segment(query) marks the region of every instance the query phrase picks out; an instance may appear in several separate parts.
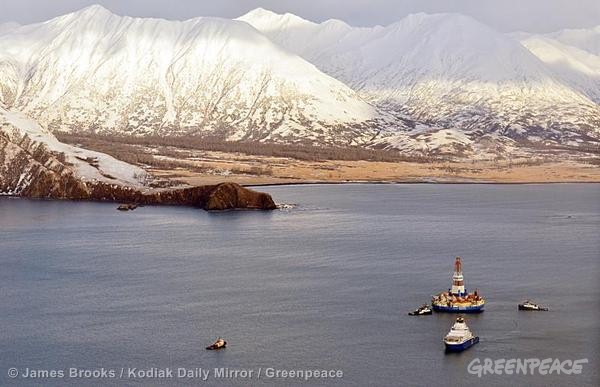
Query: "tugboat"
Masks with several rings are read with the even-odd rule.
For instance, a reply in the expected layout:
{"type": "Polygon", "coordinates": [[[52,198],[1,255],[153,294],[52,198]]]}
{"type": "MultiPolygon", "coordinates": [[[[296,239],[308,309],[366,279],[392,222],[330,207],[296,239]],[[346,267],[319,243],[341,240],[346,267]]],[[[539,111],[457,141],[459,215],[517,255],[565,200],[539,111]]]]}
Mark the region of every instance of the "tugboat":
{"type": "Polygon", "coordinates": [[[452,287],[446,291],[432,297],[432,306],[434,311],[439,312],[472,313],[477,313],[482,312],[485,304],[485,299],[479,295],[477,290],[473,293],[468,293],[465,288],[464,283],[464,278],[462,272],[462,264],[460,256],[455,258],[454,271],[452,279],[452,287]]]}
{"type": "Polygon", "coordinates": [[[432,309],[426,304],[423,305],[417,309],[408,313],[408,315],[413,316],[427,315],[431,315],[432,313],[432,309]]]}
{"type": "Polygon", "coordinates": [[[218,350],[226,347],[227,343],[226,341],[219,337],[214,343],[206,347],[206,350],[218,350]]]}
{"type": "Polygon", "coordinates": [[[131,211],[135,210],[138,206],[138,205],[134,203],[131,203],[127,204],[122,204],[117,207],[118,210],[121,211],[127,211],[131,210],[131,211]]]}
{"type": "Polygon", "coordinates": [[[479,342],[479,336],[474,336],[466,324],[464,318],[461,316],[459,316],[449,332],[443,339],[446,349],[446,351],[453,352],[459,352],[463,351],[467,349],[473,345],[479,342]]]}
{"type": "Polygon", "coordinates": [[[531,311],[548,311],[548,308],[540,306],[540,305],[534,303],[529,300],[526,301],[518,305],[518,309],[520,310],[531,311]]]}

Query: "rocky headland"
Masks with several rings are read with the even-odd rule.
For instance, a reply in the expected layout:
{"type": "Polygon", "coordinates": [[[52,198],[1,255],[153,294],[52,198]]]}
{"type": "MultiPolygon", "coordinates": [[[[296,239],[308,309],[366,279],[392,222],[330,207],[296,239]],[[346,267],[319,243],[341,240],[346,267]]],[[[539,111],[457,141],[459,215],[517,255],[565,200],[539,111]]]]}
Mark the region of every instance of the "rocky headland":
{"type": "Polygon", "coordinates": [[[101,183],[93,186],[87,197],[77,199],[84,199],[117,202],[123,202],[147,205],[179,205],[196,207],[211,211],[218,210],[245,209],[272,210],[278,208],[269,194],[245,188],[236,183],[225,182],[220,184],[167,189],[156,189],[143,192],[132,187],[120,186],[113,186],[101,183]]]}
{"type": "Polygon", "coordinates": [[[234,183],[222,183],[210,185],[194,186],[185,185],[166,188],[154,188],[151,184],[152,178],[141,168],[122,162],[104,154],[60,143],[53,135],[21,116],[5,111],[0,111],[6,120],[0,122],[0,194],[34,198],[106,201],[121,203],[133,203],[147,205],[181,205],[213,210],[246,209],[272,210],[277,207],[269,194],[251,190],[234,183]]]}

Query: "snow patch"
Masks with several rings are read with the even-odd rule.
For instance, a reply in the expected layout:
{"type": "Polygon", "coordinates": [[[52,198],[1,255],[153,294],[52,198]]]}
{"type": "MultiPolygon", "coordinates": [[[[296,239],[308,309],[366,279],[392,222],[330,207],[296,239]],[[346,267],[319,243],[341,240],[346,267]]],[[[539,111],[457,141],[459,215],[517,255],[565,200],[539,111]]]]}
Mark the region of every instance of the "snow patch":
{"type": "MultiPolygon", "coordinates": [[[[50,132],[43,128],[36,122],[30,119],[22,113],[15,111],[10,111],[0,108],[0,124],[5,123],[9,123],[19,130],[21,133],[26,135],[33,141],[44,144],[51,151],[65,154],[67,162],[73,164],[79,177],[85,180],[94,180],[138,187],[143,187],[147,174],[143,169],[118,160],[106,154],[80,148],[59,142],[50,132]]],[[[21,176],[20,182],[25,176],[21,176]]]]}

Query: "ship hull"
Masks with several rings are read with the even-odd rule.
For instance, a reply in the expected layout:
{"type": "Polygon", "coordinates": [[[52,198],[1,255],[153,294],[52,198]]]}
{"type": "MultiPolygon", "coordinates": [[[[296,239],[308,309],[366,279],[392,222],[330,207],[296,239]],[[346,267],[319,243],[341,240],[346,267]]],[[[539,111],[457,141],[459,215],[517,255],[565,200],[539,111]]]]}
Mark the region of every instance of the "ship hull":
{"type": "Polygon", "coordinates": [[[530,307],[525,305],[519,304],[518,307],[519,310],[530,311],[548,311],[548,308],[540,307],[530,307]]]}
{"type": "Polygon", "coordinates": [[[427,310],[429,311],[417,311],[409,312],[408,315],[413,316],[431,315],[432,314],[432,310],[427,310]]]}
{"type": "Polygon", "coordinates": [[[479,341],[479,337],[477,336],[459,344],[453,344],[445,343],[445,345],[446,351],[451,352],[461,352],[465,350],[478,343],[479,341]]]}
{"type": "Polygon", "coordinates": [[[470,306],[450,306],[432,305],[434,311],[438,312],[457,313],[480,313],[484,311],[484,305],[470,306]]]}

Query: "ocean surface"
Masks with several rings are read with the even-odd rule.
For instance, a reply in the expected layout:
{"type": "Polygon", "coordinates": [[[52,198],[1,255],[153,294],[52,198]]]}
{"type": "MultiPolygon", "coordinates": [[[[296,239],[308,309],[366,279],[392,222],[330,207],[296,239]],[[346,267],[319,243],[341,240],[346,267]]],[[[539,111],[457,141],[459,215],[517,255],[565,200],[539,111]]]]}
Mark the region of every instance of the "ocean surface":
{"type": "Polygon", "coordinates": [[[600,375],[600,185],[580,184],[534,185],[441,185],[425,184],[371,185],[352,184],[261,187],[281,203],[296,203],[297,208],[267,212],[235,212],[213,213],[183,207],[142,207],[132,212],[117,212],[115,204],[0,198],[0,385],[258,385],[265,384],[302,385],[304,380],[265,377],[266,369],[296,370],[311,369],[342,370],[342,378],[310,379],[310,385],[379,386],[521,385],[542,386],[599,385],[600,375]],[[454,256],[462,256],[466,286],[488,298],[485,313],[467,316],[467,322],[481,342],[462,354],[445,354],[442,339],[457,316],[445,314],[409,318],[407,312],[430,300],[431,295],[450,287],[454,256]],[[475,359],[588,359],[580,375],[473,375],[467,371],[468,364],[475,359]],[[152,369],[202,368],[211,372],[207,382],[197,378],[127,378],[128,369],[148,370],[152,369]],[[214,377],[214,368],[254,370],[253,379],[214,377]],[[69,378],[68,370],[115,370],[115,377],[69,378]],[[550,307],[550,312],[519,312],[516,305],[527,297],[550,307]],[[23,378],[27,370],[65,370],[65,377],[39,379],[23,378]],[[217,352],[203,349],[219,335],[227,339],[229,348],[217,352]],[[13,379],[8,377],[9,368],[17,368],[19,375],[13,379]]]}

